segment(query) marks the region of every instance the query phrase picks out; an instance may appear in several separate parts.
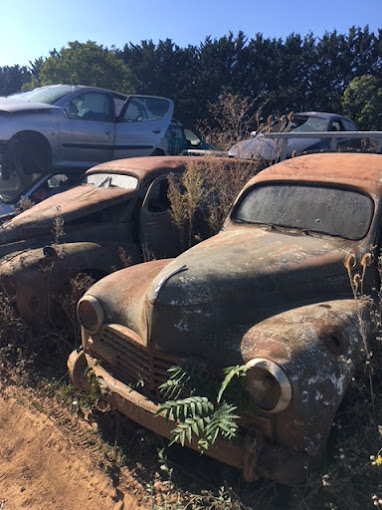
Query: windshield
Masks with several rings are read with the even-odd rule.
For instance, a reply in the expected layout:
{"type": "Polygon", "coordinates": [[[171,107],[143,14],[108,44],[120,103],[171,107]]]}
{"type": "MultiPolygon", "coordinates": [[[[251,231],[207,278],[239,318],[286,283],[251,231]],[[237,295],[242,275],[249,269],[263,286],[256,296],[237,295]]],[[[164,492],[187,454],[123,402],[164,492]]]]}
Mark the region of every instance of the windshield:
{"type": "Polygon", "coordinates": [[[354,190],[287,183],[256,186],[249,189],[237,204],[232,214],[233,221],[242,223],[263,224],[320,233],[354,240],[363,238],[367,233],[373,216],[374,206],[372,199],[368,196],[354,190]]]}
{"type": "Polygon", "coordinates": [[[328,119],[317,117],[299,115],[295,115],[290,122],[286,121],[282,122],[277,122],[272,126],[271,131],[274,132],[318,132],[327,130],[328,123],[328,119]]]}
{"type": "Polygon", "coordinates": [[[109,173],[95,173],[83,176],[81,180],[81,184],[90,184],[97,188],[102,188],[117,187],[126,189],[131,190],[135,190],[138,185],[138,179],[135,177],[129,175],[109,173]]]}
{"type": "Polygon", "coordinates": [[[72,92],[77,88],[72,85],[53,85],[34,89],[30,91],[19,93],[13,94],[9,97],[16,99],[25,101],[30,102],[34,102],[48,104],[54,104],[63,97],[72,92]]]}

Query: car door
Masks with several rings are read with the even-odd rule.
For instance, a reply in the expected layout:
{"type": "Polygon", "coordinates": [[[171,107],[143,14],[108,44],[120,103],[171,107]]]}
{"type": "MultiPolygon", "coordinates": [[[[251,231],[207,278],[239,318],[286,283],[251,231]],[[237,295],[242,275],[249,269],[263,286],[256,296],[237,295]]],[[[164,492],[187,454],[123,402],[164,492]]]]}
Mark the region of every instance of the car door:
{"type": "Polygon", "coordinates": [[[146,194],[141,208],[140,219],[140,242],[143,252],[150,258],[162,258],[175,257],[180,253],[177,230],[172,220],[171,205],[168,196],[168,174],[157,177],[151,184],[146,194]]]}
{"type": "Polygon", "coordinates": [[[64,108],[66,113],[60,123],[59,131],[60,149],[60,167],[82,168],[86,169],[99,163],[113,159],[115,132],[115,119],[113,97],[106,91],[84,91],[69,99],[64,108]]]}
{"type": "Polygon", "coordinates": [[[174,107],[174,103],[170,99],[152,96],[140,96],[137,95],[128,97],[117,120],[115,142],[114,159],[136,156],[147,156],[152,154],[163,138],[171,121],[174,107]]]}

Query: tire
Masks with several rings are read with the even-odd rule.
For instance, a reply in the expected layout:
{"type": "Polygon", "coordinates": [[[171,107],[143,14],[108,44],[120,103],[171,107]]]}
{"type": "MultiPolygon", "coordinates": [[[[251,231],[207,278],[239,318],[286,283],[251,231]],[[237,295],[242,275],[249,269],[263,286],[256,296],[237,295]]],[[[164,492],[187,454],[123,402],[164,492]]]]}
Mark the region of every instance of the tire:
{"type": "Polygon", "coordinates": [[[50,149],[47,142],[39,135],[33,134],[19,136],[11,139],[4,154],[3,171],[3,175],[10,180],[12,173],[16,172],[20,175],[30,175],[34,173],[42,174],[50,172],[51,166],[51,160],[50,149]]]}

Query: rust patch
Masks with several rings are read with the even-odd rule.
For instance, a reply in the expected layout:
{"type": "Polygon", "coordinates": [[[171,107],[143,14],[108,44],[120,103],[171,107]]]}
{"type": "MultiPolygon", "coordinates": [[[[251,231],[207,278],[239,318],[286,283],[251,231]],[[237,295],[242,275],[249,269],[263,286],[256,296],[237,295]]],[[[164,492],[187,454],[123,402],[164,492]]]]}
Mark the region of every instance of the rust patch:
{"type": "Polygon", "coordinates": [[[317,332],[318,336],[318,340],[322,347],[333,356],[337,356],[345,353],[347,349],[346,342],[343,333],[336,327],[329,325],[323,324],[317,332]]]}

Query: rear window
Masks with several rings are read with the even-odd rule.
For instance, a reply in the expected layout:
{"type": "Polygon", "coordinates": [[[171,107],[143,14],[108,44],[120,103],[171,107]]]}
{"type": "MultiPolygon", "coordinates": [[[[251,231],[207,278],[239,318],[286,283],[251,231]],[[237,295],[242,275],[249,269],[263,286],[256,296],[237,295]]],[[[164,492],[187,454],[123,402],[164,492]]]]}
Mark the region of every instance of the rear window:
{"type": "Polygon", "coordinates": [[[374,210],[374,203],[370,197],[354,190],[331,187],[302,185],[298,184],[282,183],[283,184],[260,185],[249,189],[234,208],[231,217],[236,223],[244,223],[275,226],[314,232],[355,240],[363,238],[366,234],[370,226],[374,210]]]}
{"type": "Polygon", "coordinates": [[[96,173],[83,176],[81,180],[81,184],[90,184],[98,188],[102,188],[117,187],[131,190],[135,190],[138,185],[138,179],[134,176],[118,174],[110,173],[96,173]]]}

